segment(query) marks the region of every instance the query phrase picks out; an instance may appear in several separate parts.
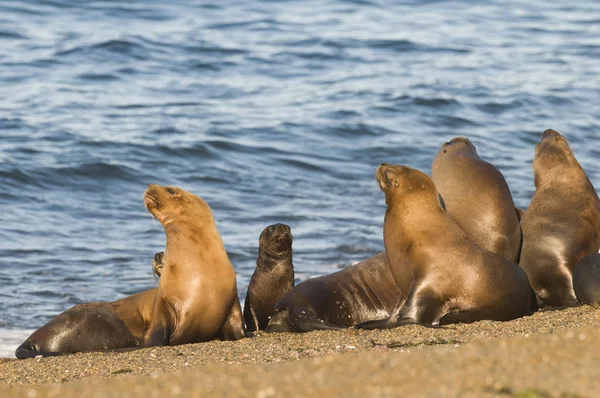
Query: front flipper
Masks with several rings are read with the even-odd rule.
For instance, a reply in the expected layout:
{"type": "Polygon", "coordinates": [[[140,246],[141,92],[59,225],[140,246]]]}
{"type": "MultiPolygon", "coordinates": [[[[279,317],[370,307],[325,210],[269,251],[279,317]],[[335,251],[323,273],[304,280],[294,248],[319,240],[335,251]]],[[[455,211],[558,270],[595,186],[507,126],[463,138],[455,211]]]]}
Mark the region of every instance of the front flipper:
{"type": "Polygon", "coordinates": [[[408,295],[407,299],[401,309],[398,316],[398,325],[413,324],[418,324],[424,326],[438,326],[441,318],[447,313],[445,301],[441,299],[429,288],[420,288],[416,289],[412,288],[408,295]]]}
{"type": "Polygon", "coordinates": [[[241,308],[239,301],[236,296],[235,302],[226,320],[221,329],[217,335],[218,338],[225,341],[230,340],[237,340],[246,337],[243,318],[241,308]]]}
{"type": "Polygon", "coordinates": [[[164,265],[163,260],[164,256],[164,252],[159,252],[154,255],[153,260],[153,272],[159,277],[161,276],[164,265]]]}
{"type": "Polygon", "coordinates": [[[170,338],[172,330],[173,321],[171,318],[171,313],[166,303],[162,298],[158,297],[155,302],[154,306],[149,335],[145,346],[165,346],[170,344],[170,338]]]}

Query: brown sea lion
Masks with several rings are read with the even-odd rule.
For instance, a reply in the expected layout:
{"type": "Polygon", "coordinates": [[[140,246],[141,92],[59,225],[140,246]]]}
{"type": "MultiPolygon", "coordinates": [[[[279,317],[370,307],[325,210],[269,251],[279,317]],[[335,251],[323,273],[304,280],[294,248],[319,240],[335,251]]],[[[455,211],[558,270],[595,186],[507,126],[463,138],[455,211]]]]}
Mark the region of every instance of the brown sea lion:
{"type": "Polygon", "coordinates": [[[21,359],[35,357],[39,355],[48,356],[87,351],[117,350],[142,346],[146,340],[151,320],[157,289],[155,288],[112,302],[96,302],[77,305],[60,314],[35,332],[22,344],[17,349],[15,355],[21,359]]]}
{"type": "Polygon", "coordinates": [[[482,248],[503,256],[515,262],[519,261],[521,242],[521,230],[517,211],[509,188],[502,174],[496,167],[480,158],[474,145],[466,137],[457,137],[442,145],[433,162],[432,171],[432,178],[439,192],[443,198],[447,212],[464,231],[471,240],[482,248]]]}
{"type": "Polygon", "coordinates": [[[600,307],[600,254],[594,254],[587,256],[577,262],[573,270],[573,285],[576,296],[581,303],[597,307],[600,307]]]}
{"type": "Polygon", "coordinates": [[[292,237],[290,227],[284,224],[273,224],[264,229],[259,238],[259,252],[257,260],[257,266],[251,278],[248,288],[243,312],[247,331],[252,332],[266,329],[270,319],[275,311],[275,305],[294,285],[294,270],[292,260],[292,237]]]}
{"type": "Polygon", "coordinates": [[[147,187],[144,196],[145,205],[149,212],[162,223],[166,236],[166,248],[162,260],[162,267],[149,338],[146,342],[146,346],[171,345],[200,342],[218,338],[225,340],[235,340],[245,336],[241,309],[237,293],[235,272],[230,262],[209,206],[204,200],[182,189],[175,187],[152,184],[147,187]]]}
{"type": "Polygon", "coordinates": [[[561,134],[553,130],[545,130],[542,135],[540,142],[536,145],[533,163],[534,178],[536,189],[530,204],[521,221],[523,240],[520,264],[527,273],[532,287],[537,295],[546,306],[559,308],[580,305],[573,288],[572,271],[577,262],[588,255],[597,253],[600,246],[600,202],[595,189],[573,154],[568,142],[561,134]]]}
{"type": "Polygon", "coordinates": [[[506,258],[481,248],[468,238],[460,226],[442,209],[436,187],[431,178],[421,171],[404,166],[381,164],[376,172],[380,187],[385,194],[387,207],[384,222],[384,243],[391,270],[400,292],[409,292],[398,316],[398,324],[413,323],[425,325],[435,325],[459,322],[471,322],[485,319],[503,321],[529,315],[533,294],[525,273],[519,266],[506,258]]]}
{"type": "Polygon", "coordinates": [[[336,329],[349,327],[370,321],[378,321],[387,320],[403,301],[403,297],[396,284],[389,267],[385,252],[379,254],[340,271],[327,275],[306,280],[295,287],[276,304],[276,312],[272,317],[266,332],[305,332],[321,329],[336,329]]]}

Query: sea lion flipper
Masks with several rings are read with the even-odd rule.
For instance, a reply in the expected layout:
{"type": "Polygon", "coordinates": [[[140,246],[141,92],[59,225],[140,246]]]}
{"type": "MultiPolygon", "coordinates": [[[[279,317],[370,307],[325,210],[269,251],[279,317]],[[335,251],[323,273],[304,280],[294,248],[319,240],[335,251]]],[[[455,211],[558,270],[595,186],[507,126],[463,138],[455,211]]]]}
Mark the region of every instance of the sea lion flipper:
{"type": "Polygon", "coordinates": [[[155,302],[149,337],[146,346],[164,346],[169,345],[171,332],[170,312],[164,300],[159,297],[155,302]]]}
{"type": "Polygon", "coordinates": [[[250,295],[247,293],[245,300],[244,308],[243,313],[244,320],[247,332],[254,332],[259,330],[259,322],[256,313],[252,307],[250,300],[250,295]]]}
{"type": "Polygon", "coordinates": [[[245,337],[246,335],[242,313],[241,308],[239,301],[236,296],[235,302],[225,322],[222,327],[217,336],[220,340],[237,340],[245,337]]]}
{"type": "Polygon", "coordinates": [[[416,288],[412,287],[409,293],[406,301],[400,310],[397,321],[398,325],[409,324],[418,324],[430,326],[432,325],[437,326],[444,313],[443,308],[445,303],[439,298],[428,288],[416,288]]]}
{"type": "Polygon", "coordinates": [[[159,277],[161,276],[164,265],[163,260],[164,256],[164,252],[159,252],[154,255],[153,260],[153,272],[159,277]]]}

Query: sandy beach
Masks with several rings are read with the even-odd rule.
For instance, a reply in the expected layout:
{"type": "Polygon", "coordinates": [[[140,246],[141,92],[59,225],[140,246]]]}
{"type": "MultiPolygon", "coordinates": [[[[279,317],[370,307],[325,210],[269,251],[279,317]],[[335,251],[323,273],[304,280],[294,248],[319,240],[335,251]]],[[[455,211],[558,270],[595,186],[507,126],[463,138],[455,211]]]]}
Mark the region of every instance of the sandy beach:
{"type": "Polygon", "coordinates": [[[435,328],[408,326],[382,331],[367,331],[351,329],[340,331],[322,331],[303,334],[260,334],[235,342],[212,342],[180,346],[143,349],[122,353],[89,353],[26,360],[4,359],[0,362],[0,396],[54,397],[139,396],[248,396],[265,397],[292,394],[296,396],[332,395],[475,396],[554,397],[592,397],[600,393],[600,310],[585,306],[561,311],[538,312],[532,316],[508,322],[486,321],[435,328]]]}

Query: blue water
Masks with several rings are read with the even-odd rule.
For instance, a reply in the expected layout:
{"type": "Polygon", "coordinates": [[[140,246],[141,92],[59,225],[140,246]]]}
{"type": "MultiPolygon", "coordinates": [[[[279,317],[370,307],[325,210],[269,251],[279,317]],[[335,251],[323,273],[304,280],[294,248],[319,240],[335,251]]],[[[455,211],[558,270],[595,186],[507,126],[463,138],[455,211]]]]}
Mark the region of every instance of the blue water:
{"type": "Polygon", "coordinates": [[[593,183],[600,187],[600,173],[595,160],[600,154],[600,2],[588,0],[574,3],[537,1],[253,1],[210,2],[167,1],[0,1],[0,185],[0,349],[0,355],[10,355],[20,330],[25,335],[65,309],[80,302],[115,299],[156,285],[151,272],[152,254],[165,248],[162,228],[144,208],[142,195],[147,183],[174,184],[200,195],[212,206],[220,232],[238,273],[238,285],[242,299],[255,264],[259,233],[274,221],[290,224],[294,237],[294,261],[298,278],[327,273],[381,251],[384,199],[373,178],[379,162],[408,164],[428,172],[438,147],[454,135],[471,137],[481,155],[503,171],[519,207],[526,207],[534,191],[531,164],[534,146],[544,128],[554,128],[566,134],[593,183]]]}

